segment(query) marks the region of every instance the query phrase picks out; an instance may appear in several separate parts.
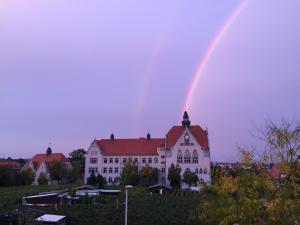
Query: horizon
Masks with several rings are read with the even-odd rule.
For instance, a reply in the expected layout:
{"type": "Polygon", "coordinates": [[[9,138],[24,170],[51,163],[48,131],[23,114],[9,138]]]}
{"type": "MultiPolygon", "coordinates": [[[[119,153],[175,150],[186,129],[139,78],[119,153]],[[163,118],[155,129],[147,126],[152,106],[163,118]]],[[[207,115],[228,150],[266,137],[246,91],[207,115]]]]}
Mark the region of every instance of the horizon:
{"type": "Polygon", "coordinates": [[[299,121],[300,109],[297,98],[300,94],[300,66],[298,62],[300,45],[300,28],[297,23],[300,18],[300,2],[232,0],[226,1],[192,1],[188,3],[181,0],[161,2],[156,0],[149,3],[130,0],[125,3],[121,1],[106,2],[93,0],[88,3],[81,0],[75,3],[68,0],[63,2],[46,0],[42,2],[32,0],[22,3],[13,0],[0,3],[0,104],[0,158],[30,158],[35,154],[45,152],[50,143],[54,152],[68,153],[79,148],[87,149],[94,138],[108,138],[112,132],[117,137],[127,138],[144,137],[149,132],[153,138],[163,137],[172,126],[180,124],[183,111],[187,109],[192,124],[208,130],[212,161],[235,161],[238,145],[259,150],[263,148],[263,144],[253,136],[257,132],[257,128],[263,128],[265,120],[269,119],[277,123],[283,118],[299,121]]]}

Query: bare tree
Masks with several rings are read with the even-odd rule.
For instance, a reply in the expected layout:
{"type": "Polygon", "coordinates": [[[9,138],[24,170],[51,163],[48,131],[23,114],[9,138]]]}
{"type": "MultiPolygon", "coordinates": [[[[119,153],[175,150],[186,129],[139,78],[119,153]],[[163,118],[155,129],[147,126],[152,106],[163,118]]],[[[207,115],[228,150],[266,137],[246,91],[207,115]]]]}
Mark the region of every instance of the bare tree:
{"type": "Polygon", "coordinates": [[[287,177],[289,180],[291,176],[297,174],[298,168],[298,161],[300,153],[300,126],[298,122],[293,121],[291,122],[287,120],[283,119],[278,125],[270,120],[265,121],[265,128],[262,130],[260,130],[261,136],[260,138],[265,142],[266,148],[263,154],[264,160],[273,163],[280,163],[285,171],[287,173],[287,177]]]}

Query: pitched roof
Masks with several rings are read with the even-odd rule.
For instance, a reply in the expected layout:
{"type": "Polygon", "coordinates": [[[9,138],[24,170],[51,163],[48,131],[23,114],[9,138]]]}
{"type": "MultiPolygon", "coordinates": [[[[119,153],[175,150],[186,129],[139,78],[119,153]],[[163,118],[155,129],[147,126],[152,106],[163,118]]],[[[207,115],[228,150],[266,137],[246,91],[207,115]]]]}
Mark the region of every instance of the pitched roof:
{"type": "Polygon", "coordinates": [[[0,167],[16,168],[20,168],[20,163],[16,161],[0,161],[0,167]]]}
{"type": "Polygon", "coordinates": [[[42,162],[46,162],[44,163],[48,166],[54,161],[68,162],[69,160],[63,155],[65,154],[59,153],[52,153],[48,155],[46,154],[36,154],[31,160],[26,163],[22,169],[23,172],[29,168],[29,164],[32,162],[33,165],[35,170],[38,169],[38,168],[42,162]]]}
{"type": "MultiPolygon", "coordinates": [[[[207,132],[203,130],[200,126],[189,126],[188,128],[191,133],[196,139],[199,145],[200,144],[205,150],[209,150],[209,148],[207,132]]],[[[169,131],[166,136],[167,148],[170,148],[174,146],[186,128],[185,126],[173,126],[169,131]]]]}
{"type": "Polygon", "coordinates": [[[164,142],[164,139],[155,138],[149,140],[145,138],[140,138],[138,139],[115,139],[113,140],[109,139],[95,140],[95,141],[101,150],[104,155],[121,155],[119,156],[127,155],[131,156],[138,155],[142,156],[145,155],[157,155],[157,148],[161,146],[164,142]]]}

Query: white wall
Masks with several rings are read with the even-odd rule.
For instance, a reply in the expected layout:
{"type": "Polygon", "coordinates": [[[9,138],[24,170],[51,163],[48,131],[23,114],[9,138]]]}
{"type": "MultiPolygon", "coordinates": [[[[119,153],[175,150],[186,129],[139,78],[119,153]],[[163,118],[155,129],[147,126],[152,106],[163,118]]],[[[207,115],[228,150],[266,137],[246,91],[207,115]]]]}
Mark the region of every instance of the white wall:
{"type": "Polygon", "coordinates": [[[204,150],[200,144],[199,146],[199,144],[195,138],[188,129],[185,129],[185,130],[177,141],[175,145],[170,149],[172,150],[167,152],[166,163],[166,178],[168,175],[168,168],[171,166],[172,162],[175,166],[177,163],[177,155],[179,151],[180,150],[181,150],[183,158],[183,163],[178,164],[181,168],[181,177],[187,168],[188,169],[192,172],[196,172],[195,171],[197,167],[198,171],[202,168],[202,170],[206,169],[207,170],[207,174],[197,174],[199,178],[199,179],[203,179],[206,183],[210,183],[211,181],[210,170],[210,166],[211,160],[209,154],[206,154],[208,150],[204,150]],[[184,163],[184,155],[187,149],[190,152],[191,156],[191,163],[184,163]],[[193,145],[182,145],[180,144],[185,142],[184,137],[186,133],[188,134],[190,139],[189,142],[195,144],[193,145]],[[192,163],[192,156],[195,149],[197,151],[198,159],[198,163],[192,163]]]}

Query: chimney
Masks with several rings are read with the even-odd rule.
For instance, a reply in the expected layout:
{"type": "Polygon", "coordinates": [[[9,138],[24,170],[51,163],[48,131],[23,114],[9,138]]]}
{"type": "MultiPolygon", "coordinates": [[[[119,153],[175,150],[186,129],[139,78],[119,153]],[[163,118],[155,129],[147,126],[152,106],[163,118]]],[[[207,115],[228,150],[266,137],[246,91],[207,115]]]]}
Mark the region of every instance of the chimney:
{"type": "Polygon", "coordinates": [[[110,138],[113,142],[114,138],[114,136],[113,132],[110,136],[110,138]]]}

